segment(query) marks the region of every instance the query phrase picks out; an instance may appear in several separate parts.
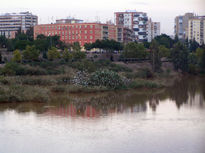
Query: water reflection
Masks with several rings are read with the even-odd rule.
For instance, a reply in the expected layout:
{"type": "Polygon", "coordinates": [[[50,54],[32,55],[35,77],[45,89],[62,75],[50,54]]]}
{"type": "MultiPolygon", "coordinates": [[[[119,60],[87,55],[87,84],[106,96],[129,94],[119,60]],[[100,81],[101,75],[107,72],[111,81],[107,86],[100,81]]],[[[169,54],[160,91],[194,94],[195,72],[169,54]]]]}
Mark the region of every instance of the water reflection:
{"type": "Polygon", "coordinates": [[[0,111],[11,110],[11,109],[21,113],[33,111],[39,114],[48,115],[54,115],[68,117],[74,117],[78,116],[91,118],[116,113],[127,113],[146,112],[148,106],[153,110],[151,111],[156,111],[159,104],[161,102],[168,99],[174,102],[179,110],[182,105],[193,107],[197,107],[203,110],[205,103],[205,79],[202,78],[188,77],[182,79],[175,82],[174,86],[169,88],[157,90],[137,90],[127,91],[109,92],[94,94],[83,94],[69,95],[68,98],[61,98],[60,99],[61,95],[56,95],[56,100],[49,103],[14,103],[0,104],[0,111]]]}

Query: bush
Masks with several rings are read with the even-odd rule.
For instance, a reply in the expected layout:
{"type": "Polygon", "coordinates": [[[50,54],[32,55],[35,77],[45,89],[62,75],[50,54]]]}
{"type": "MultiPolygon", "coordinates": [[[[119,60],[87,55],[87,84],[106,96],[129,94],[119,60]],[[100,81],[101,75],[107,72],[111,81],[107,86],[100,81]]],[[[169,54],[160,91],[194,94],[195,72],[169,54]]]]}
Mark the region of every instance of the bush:
{"type": "Polygon", "coordinates": [[[45,102],[49,100],[49,91],[46,89],[38,87],[20,86],[10,86],[8,87],[0,87],[0,102],[45,102]]]}
{"type": "Polygon", "coordinates": [[[5,77],[1,76],[0,77],[0,84],[7,85],[9,84],[9,82],[5,77]]]}
{"type": "Polygon", "coordinates": [[[147,68],[143,68],[145,69],[141,69],[137,72],[136,77],[143,78],[153,78],[154,76],[153,72],[149,69],[147,68]]]}
{"type": "Polygon", "coordinates": [[[19,50],[15,50],[13,53],[13,56],[12,61],[17,62],[21,62],[22,60],[22,56],[19,50]]]}
{"type": "Polygon", "coordinates": [[[55,84],[55,81],[54,80],[46,79],[39,78],[27,77],[29,78],[25,78],[22,80],[22,84],[31,85],[38,85],[47,86],[55,84]]]}
{"type": "Polygon", "coordinates": [[[97,71],[91,75],[91,76],[89,80],[89,85],[94,86],[102,86],[102,87],[104,86],[108,88],[115,89],[122,88],[124,85],[122,80],[120,76],[115,72],[107,70],[103,70],[101,71],[97,71]]]}
{"type": "Polygon", "coordinates": [[[96,71],[97,68],[94,62],[87,60],[83,60],[81,61],[73,62],[71,66],[74,68],[75,68],[81,71],[85,71],[92,72],[96,71]]]}
{"type": "Polygon", "coordinates": [[[6,63],[6,65],[1,69],[0,70],[0,74],[7,75],[44,75],[48,73],[44,70],[40,68],[36,67],[32,67],[28,65],[24,65],[13,62],[8,62],[10,63],[6,63]]]}
{"type": "Polygon", "coordinates": [[[47,55],[48,59],[50,60],[54,60],[60,58],[60,54],[57,50],[57,48],[53,47],[52,48],[48,50],[47,55]]]}
{"type": "Polygon", "coordinates": [[[86,57],[86,53],[81,51],[73,51],[72,54],[73,58],[75,61],[85,59],[86,57]]]}

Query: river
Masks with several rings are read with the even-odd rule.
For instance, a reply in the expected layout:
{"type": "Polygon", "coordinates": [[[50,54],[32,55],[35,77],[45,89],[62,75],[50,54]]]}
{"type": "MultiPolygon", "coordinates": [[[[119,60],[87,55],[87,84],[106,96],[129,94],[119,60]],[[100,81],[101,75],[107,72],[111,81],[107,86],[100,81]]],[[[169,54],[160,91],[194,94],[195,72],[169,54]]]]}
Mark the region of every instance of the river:
{"type": "Polygon", "coordinates": [[[176,81],[173,87],[156,90],[150,90],[142,89],[127,91],[109,92],[90,94],[79,94],[67,95],[67,99],[56,94],[56,100],[49,103],[8,103],[0,104],[0,153],[205,153],[205,79],[192,77],[176,81]]]}

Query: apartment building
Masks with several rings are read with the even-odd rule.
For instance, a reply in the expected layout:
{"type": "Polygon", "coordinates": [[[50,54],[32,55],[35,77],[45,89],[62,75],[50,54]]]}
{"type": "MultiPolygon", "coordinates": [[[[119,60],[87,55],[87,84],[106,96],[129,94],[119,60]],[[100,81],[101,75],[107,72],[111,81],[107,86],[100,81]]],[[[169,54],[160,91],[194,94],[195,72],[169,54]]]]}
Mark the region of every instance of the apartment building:
{"type": "Polygon", "coordinates": [[[150,18],[147,25],[147,36],[148,42],[150,42],[156,37],[160,35],[160,22],[152,22],[152,21],[150,18]]]}
{"type": "Polygon", "coordinates": [[[188,40],[196,40],[200,45],[201,43],[201,45],[205,43],[205,16],[200,16],[196,17],[194,19],[190,19],[188,23],[188,40]]]}
{"type": "Polygon", "coordinates": [[[3,35],[7,37],[8,38],[13,38],[15,37],[15,33],[19,30],[25,31],[34,26],[38,24],[38,17],[29,12],[22,12],[18,13],[8,13],[0,15],[0,35],[3,35]]]}
{"type": "Polygon", "coordinates": [[[122,26],[130,29],[134,31],[135,40],[140,42],[147,41],[147,26],[148,18],[146,13],[142,12],[131,11],[127,11],[125,12],[115,12],[115,24],[118,26],[122,26]]]}
{"type": "Polygon", "coordinates": [[[63,24],[46,24],[38,25],[34,27],[34,37],[35,39],[38,35],[42,34],[46,36],[52,36],[56,35],[60,36],[60,40],[66,43],[70,43],[79,42],[81,46],[84,46],[85,43],[92,43],[99,39],[99,40],[108,39],[112,39],[117,41],[117,26],[113,25],[97,23],[67,23],[63,24]]]}
{"type": "Polygon", "coordinates": [[[133,42],[135,40],[134,31],[131,29],[124,27],[117,27],[117,41],[122,43],[126,43],[133,42]]]}
{"type": "Polygon", "coordinates": [[[175,35],[179,37],[178,38],[181,40],[184,40],[188,38],[188,26],[189,20],[195,18],[195,17],[193,13],[186,13],[185,15],[181,16],[177,16],[175,19],[175,28],[174,26],[175,31],[175,35]]]}

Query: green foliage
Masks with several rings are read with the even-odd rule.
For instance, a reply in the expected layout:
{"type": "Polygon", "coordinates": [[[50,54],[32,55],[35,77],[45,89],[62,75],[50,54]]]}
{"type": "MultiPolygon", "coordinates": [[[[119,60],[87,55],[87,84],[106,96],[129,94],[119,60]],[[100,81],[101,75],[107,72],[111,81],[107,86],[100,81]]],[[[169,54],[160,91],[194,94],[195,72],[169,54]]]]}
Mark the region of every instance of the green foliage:
{"type": "Polygon", "coordinates": [[[89,84],[92,86],[102,86],[113,89],[117,89],[123,87],[124,85],[122,80],[120,76],[115,72],[107,70],[100,70],[102,71],[97,71],[90,76],[89,84]]]}
{"type": "Polygon", "coordinates": [[[44,70],[38,67],[34,67],[28,66],[13,62],[9,62],[1,69],[0,70],[0,74],[3,75],[44,75],[48,73],[44,70]]]}
{"type": "Polygon", "coordinates": [[[68,62],[69,61],[72,59],[72,55],[68,50],[66,47],[63,52],[62,58],[66,61],[68,62]]]}
{"type": "Polygon", "coordinates": [[[81,71],[93,72],[96,71],[97,68],[94,62],[84,59],[84,60],[73,62],[71,66],[74,68],[75,68],[81,71]]]}
{"type": "Polygon", "coordinates": [[[123,48],[121,43],[114,40],[110,40],[106,39],[107,40],[95,40],[97,41],[91,44],[85,44],[85,46],[84,46],[87,50],[91,50],[93,48],[97,48],[106,50],[107,52],[111,52],[115,50],[120,51],[118,50],[122,50],[122,48],[123,48]]]}
{"type": "Polygon", "coordinates": [[[16,50],[13,52],[13,56],[12,61],[15,62],[20,63],[22,60],[22,56],[20,52],[20,50],[16,50]]]}
{"type": "Polygon", "coordinates": [[[2,55],[0,51],[0,64],[2,61],[2,55]]]}
{"type": "Polygon", "coordinates": [[[58,48],[53,47],[52,48],[48,50],[47,56],[49,60],[54,60],[60,58],[60,54],[58,50],[56,49],[58,48]]]}
{"type": "Polygon", "coordinates": [[[79,42],[74,42],[72,45],[73,51],[78,52],[82,51],[81,50],[81,48],[79,42]]]}
{"type": "Polygon", "coordinates": [[[134,42],[129,42],[131,43],[126,44],[124,48],[124,52],[122,54],[123,57],[126,58],[137,58],[142,59],[146,58],[147,54],[146,50],[143,44],[138,44],[134,42]]]}
{"type": "Polygon", "coordinates": [[[156,37],[155,37],[154,41],[155,39],[159,45],[161,45],[165,46],[165,47],[170,49],[170,47],[171,49],[174,43],[174,39],[173,41],[168,35],[164,34],[161,35],[156,37]]]}
{"type": "Polygon", "coordinates": [[[47,102],[49,99],[49,91],[47,89],[38,87],[23,86],[19,85],[13,85],[6,88],[0,88],[0,102],[47,102]]]}
{"type": "Polygon", "coordinates": [[[86,58],[86,53],[81,51],[73,51],[72,54],[74,60],[76,61],[81,60],[86,58]]]}
{"type": "Polygon", "coordinates": [[[151,42],[150,49],[151,50],[150,53],[151,58],[152,70],[155,72],[160,72],[161,70],[161,63],[162,65],[161,59],[159,47],[159,45],[156,40],[154,40],[151,42]]]}
{"type": "Polygon", "coordinates": [[[34,45],[32,46],[26,46],[26,48],[23,52],[23,59],[28,60],[32,60],[33,61],[38,60],[40,54],[39,49],[38,51],[34,45]]]}
{"type": "Polygon", "coordinates": [[[170,49],[169,49],[162,45],[159,46],[159,51],[160,57],[170,57],[170,53],[171,53],[170,49]]]}
{"type": "Polygon", "coordinates": [[[171,55],[172,61],[174,65],[175,70],[181,70],[183,72],[187,72],[188,70],[188,51],[186,47],[182,44],[180,43],[176,43],[178,44],[175,44],[173,49],[171,51],[171,55]]]}
{"type": "Polygon", "coordinates": [[[84,47],[86,50],[91,50],[92,48],[92,44],[90,43],[86,43],[85,42],[84,47]]]}

